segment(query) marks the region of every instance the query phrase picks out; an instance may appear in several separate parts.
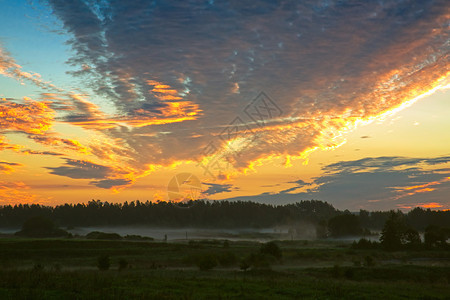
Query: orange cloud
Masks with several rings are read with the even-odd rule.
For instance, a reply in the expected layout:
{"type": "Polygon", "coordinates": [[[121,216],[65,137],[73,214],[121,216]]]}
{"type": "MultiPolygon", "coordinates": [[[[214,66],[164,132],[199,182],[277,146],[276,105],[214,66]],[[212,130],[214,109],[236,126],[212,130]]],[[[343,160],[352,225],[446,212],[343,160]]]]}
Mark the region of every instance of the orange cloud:
{"type": "Polygon", "coordinates": [[[160,85],[156,93],[159,100],[163,100],[165,102],[158,106],[158,111],[154,111],[143,109],[136,109],[132,115],[107,115],[101,111],[100,107],[87,100],[84,95],[74,94],[68,94],[75,108],[79,114],[74,116],[69,115],[65,120],[72,125],[77,125],[87,129],[98,130],[108,129],[124,125],[138,128],[153,125],[158,125],[182,122],[196,119],[201,112],[198,105],[185,101],[174,102],[168,100],[180,100],[183,98],[173,96],[176,91],[172,89],[166,89],[161,87],[169,87],[166,85],[160,85]]]}
{"type": "MultiPolygon", "coordinates": [[[[280,157],[303,158],[316,149],[333,149],[345,143],[345,133],[359,126],[393,114],[448,83],[448,51],[431,40],[448,32],[447,27],[436,30],[422,18],[410,26],[399,26],[389,8],[379,10],[377,18],[369,20],[359,14],[351,14],[345,19],[334,19],[331,27],[324,24],[327,19],[316,18],[320,23],[307,24],[310,32],[303,32],[308,43],[298,42],[292,30],[273,20],[289,20],[289,12],[278,8],[271,19],[255,17],[242,19],[231,26],[243,25],[240,37],[224,38],[222,42],[212,46],[207,26],[199,26],[195,39],[188,39],[190,32],[183,32],[184,28],[150,31],[152,35],[164,34],[168,42],[157,49],[153,48],[155,43],[144,38],[130,40],[136,47],[117,47],[130,36],[126,34],[115,41],[116,35],[127,31],[116,31],[98,38],[110,39],[107,48],[101,50],[101,43],[90,49],[85,37],[74,36],[73,49],[87,51],[72,61],[86,63],[81,65],[84,71],[98,72],[97,90],[105,90],[120,113],[109,115],[83,95],[66,92],[62,94],[43,93],[44,105],[67,113],[61,122],[103,132],[108,144],[85,147],[75,140],[59,138],[47,132],[51,124],[28,118],[37,114],[8,107],[7,116],[0,118],[0,129],[24,131],[41,144],[66,147],[79,152],[90,152],[106,163],[126,169],[129,179],[122,175],[98,183],[103,186],[132,183],[136,176],[148,174],[148,166],[159,166],[181,161],[209,159],[215,155],[224,156],[223,162],[241,172],[245,172],[264,161],[280,157]],[[278,91],[277,100],[285,113],[261,125],[247,119],[244,123],[252,128],[250,134],[243,126],[229,136],[222,135],[222,130],[240,111],[239,105],[256,90],[262,88],[278,91]],[[176,85],[147,78],[170,78],[175,72],[181,74],[184,82],[189,74],[196,92],[196,103],[190,101],[176,85]],[[209,143],[209,134],[220,138],[213,153],[203,153],[203,147],[209,143]],[[262,40],[252,45],[253,38],[245,35],[249,28],[257,28],[262,40]],[[173,124],[159,127],[174,134],[160,135],[157,130],[144,126],[173,124]],[[274,53],[269,45],[275,35],[281,42],[274,53]],[[240,97],[227,93],[231,84],[241,92],[240,97]],[[231,49],[236,49],[234,56],[227,52],[231,49]],[[109,61],[108,57],[115,57],[117,61],[109,61]],[[193,132],[192,136],[186,137],[186,132],[193,132]],[[188,120],[198,120],[194,122],[179,123],[188,120]],[[221,86],[227,86],[225,94],[221,86]],[[397,30],[390,31],[393,24],[397,30]],[[212,51],[198,51],[206,48],[212,51]]],[[[42,80],[39,74],[26,72],[4,51],[0,51],[0,74],[22,80],[27,80],[43,88],[55,87],[42,80]]],[[[419,186],[398,188],[400,194],[432,192],[433,184],[419,186]]],[[[76,32],[76,23],[84,24],[83,15],[65,21],[63,12],[61,16],[69,32],[76,32]]],[[[431,21],[445,24],[449,17],[448,11],[433,12],[431,21]]],[[[71,10],[71,6],[54,7],[55,11],[71,10]]],[[[87,39],[95,39],[97,31],[93,30],[87,39]]],[[[126,29],[127,23],[116,23],[118,27],[126,29]]],[[[360,10],[373,9],[369,3],[366,8],[362,5],[360,10]]],[[[112,18],[108,24],[124,20],[112,18]]],[[[229,179],[231,173],[218,175],[229,179]]],[[[300,4],[297,11],[305,11],[300,4]]],[[[154,29],[143,26],[141,30],[154,29]]],[[[302,24],[300,19],[293,23],[302,24]]],[[[237,8],[233,13],[239,15],[237,8]]]]}
{"type": "Polygon", "coordinates": [[[18,151],[21,147],[22,146],[10,144],[5,141],[5,137],[0,135],[0,151],[7,150],[9,150],[18,151]]]}
{"type": "MultiPolygon", "coordinates": [[[[412,205],[400,204],[396,206],[403,209],[412,209],[415,207],[420,207],[430,209],[436,209],[446,211],[450,209],[446,208],[443,207],[445,207],[444,204],[436,202],[431,202],[427,203],[419,203],[415,205],[412,205]]],[[[448,205],[447,206],[448,208],[448,205]]]]}
{"type": "Polygon", "coordinates": [[[177,90],[172,88],[171,86],[154,80],[149,80],[147,81],[148,85],[153,86],[150,92],[155,95],[155,97],[162,101],[173,100],[182,100],[182,98],[177,90]]]}
{"type": "Polygon", "coordinates": [[[27,155],[43,155],[56,156],[60,156],[64,155],[61,153],[50,151],[39,151],[27,149],[23,150],[20,152],[27,155]]]}
{"type": "Polygon", "coordinates": [[[434,202],[429,203],[421,204],[418,206],[425,208],[442,208],[443,206],[442,204],[434,202]]]}
{"type": "Polygon", "coordinates": [[[5,205],[12,204],[12,205],[20,203],[28,203],[49,204],[49,199],[45,199],[41,198],[34,194],[27,192],[31,188],[22,182],[10,182],[0,181],[0,205],[5,205]]]}
{"type": "Polygon", "coordinates": [[[30,135],[29,137],[35,141],[41,144],[51,146],[62,146],[71,150],[73,150],[77,152],[85,154],[90,153],[90,149],[89,148],[84,146],[79,142],[73,139],[69,139],[61,138],[51,135],[53,134],[49,134],[44,136],[42,135],[30,135]]]}
{"type": "Polygon", "coordinates": [[[22,166],[22,164],[16,163],[12,163],[4,161],[0,161],[0,172],[2,172],[6,174],[9,174],[15,171],[16,170],[12,167],[21,166],[22,166]]]}
{"type": "Polygon", "coordinates": [[[29,98],[25,97],[23,103],[17,103],[4,98],[0,100],[0,130],[10,130],[19,131],[32,134],[42,134],[49,130],[53,123],[54,111],[48,107],[48,103],[35,101],[29,98]]]}
{"type": "Polygon", "coordinates": [[[442,183],[450,181],[450,177],[447,177],[439,181],[429,182],[429,183],[412,186],[398,187],[393,187],[393,189],[397,191],[399,195],[395,197],[395,200],[405,197],[415,195],[415,194],[431,192],[436,190],[436,188],[431,186],[436,186],[442,184],[442,183]]]}

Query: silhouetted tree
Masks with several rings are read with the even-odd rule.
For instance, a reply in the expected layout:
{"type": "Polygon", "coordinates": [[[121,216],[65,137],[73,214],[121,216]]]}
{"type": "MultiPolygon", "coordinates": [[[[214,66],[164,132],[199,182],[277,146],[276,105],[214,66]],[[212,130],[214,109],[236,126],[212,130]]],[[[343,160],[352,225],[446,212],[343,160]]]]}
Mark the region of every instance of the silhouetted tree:
{"type": "MultiPolygon", "coordinates": [[[[247,227],[259,228],[280,225],[290,225],[301,221],[315,226],[319,237],[325,236],[326,224],[336,216],[344,214],[328,203],[316,200],[308,200],[286,205],[274,205],[243,201],[209,201],[203,200],[193,201],[184,207],[174,203],[166,202],[135,201],[120,203],[101,202],[100,200],[92,200],[87,203],[69,204],[60,205],[53,207],[48,206],[21,204],[0,206],[0,227],[19,227],[30,218],[38,216],[48,219],[62,226],[99,226],[122,225],[145,225],[167,227],[185,227],[189,226],[198,227],[240,228],[247,227]]],[[[429,224],[445,228],[450,228],[450,211],[435,211],[428,209],[416,208],[404,215],[407,224],[417,230],[424,230],[429,224]]],[[[381,229],[391,213],[379,211],[369,212],[362,210],[356,217],[359,221],[361,227],[373,229],[381,229]]],[[[343,215],[351,215],[349,212],[343,215]]],[[[334,221],[330,221],[332,227],[334,221]]]]}
{"type": "Polygon", "coordinates": [[[421,241],[420,236],[417,231],[407,224],[405,216],[399,211],[395,212],[391,211],[390,215],[383,228],[381,235],[380,240],[382,247],[386,250],[398,250],[405,246],[411,248],[415,248],[421,245],[421,241]]]}
{"type": "Polygon", "coordinates": [[[37,216],[39,217],[33,217],[24,222],[21,231],[17,232],[16,235],[31,237],[59,237],[66,236],[69,234],[63,230],[56,227],[54,223],[50,219],[43,217],[37,216]]]}
{"type": "Polygon", "coordinates": [[[406,229],[403,239],[404,239],[404,243],[411,248],[416,248],[420,246],[421,244],[421,239],[419,234],[418,231],[410,227],[406,229]]]}
{"type": "Polygon", "coordinates": [[[359,219],[356,215],[349,213],[344,213],[346,214],[339,215],[332,218],[328,221],[328,227],[331,236],[336,237],[344,236],[357,235],[361,234],[363,231],[360,225],[359,219]]]}
{"type": "Polygon", "coordinates": [[[383,248],[387,250],[397,250],[401,248],[402,244],[402,239],[406,230],[406,226],[401,212],[394,212],[392,211],[383,228],[381,234],[380,241],[383,248]]]}
{"type": "Polygon", "coordinates": [[[446,241],[448,238],[449,234],[448,230],[445,229],[438,226],[432,225],[426,227],[424,237],[425,242],[426,246],[431,247],[441,247],[446,246],[446,241]]]}

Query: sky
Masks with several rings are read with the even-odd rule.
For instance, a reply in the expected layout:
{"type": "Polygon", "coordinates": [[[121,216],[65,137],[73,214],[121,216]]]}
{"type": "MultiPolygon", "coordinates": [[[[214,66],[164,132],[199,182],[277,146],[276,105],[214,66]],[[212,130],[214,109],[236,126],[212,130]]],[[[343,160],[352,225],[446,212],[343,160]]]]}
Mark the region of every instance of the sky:
{"type": "Polygon", "coordinates": [[[109,202],[140,201],[179,201],[183,198],[219,200],[248,200],[273,204],[283,204],[312,199],[327,201],[339,209],[408,210],[417,206],[434,209],[450,209],[450,5],[447,1],[268,1],[191,1],[39,0],[0,1],[0,205],[27,203],[50,205],[86,202],[94,198],[109,202]]]}

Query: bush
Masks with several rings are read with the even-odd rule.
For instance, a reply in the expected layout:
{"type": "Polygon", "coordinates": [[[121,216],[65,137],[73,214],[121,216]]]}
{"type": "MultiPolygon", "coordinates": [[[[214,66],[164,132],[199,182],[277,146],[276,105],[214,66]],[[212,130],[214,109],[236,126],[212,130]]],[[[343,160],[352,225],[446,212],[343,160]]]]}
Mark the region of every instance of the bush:
{"type": "Polygon", "coordinates": [[[243,258],[245,259],[242,259],[239,266],[241,270],[245,271],[251,267],[250,263],[247,258],[243,258]]]}
{"type": "Polygon", "coordinates": [[[86,236],[87,239],[91,239],[106,240],[119,240],[123,238],[118,234],[116,233],[107,233],[96,231],[95,231],[88,233],[86,236]]]}
{"type": "Polygon", "coordinates": [[[152,241],[155,239],[151,237],[142,236],[138,235],[127,235],[125,236],[124,237],[125,240],[138,241],[152,241]]]}
{"type": "Polygon", "coordinates": [[[226,267],[230,266],[235,265],[237,261],[237,257],[236,256],[233,252],[227,251],[228,252],[221,253],[217,258],[220,265],[226,267]]]}
{"type": "Polygon", "coordinates": [[[36,217],[32,217],[23,223],[21,231],[17,232],[16,235],[30,237],[59,237],[68,236],[68,232],[65,231],[56,227],[54,223],[49,219],[42,217],[38,216],[36,217]]]}
{"type": "Polygon", "coordinates": [[[211,254],[206,254],[208,255],[197,256],[195,260],[195,263],[197,266],[201,271],[205,271],[210,270],[217,266],[217,260],[215,256],[211,254]]]}
{"type": "Polygon", "coordinates": [[[110,259],[108,255],[102,255],[98,257],[97,261],[97,265],[98,269],[104,271],[104,270],[108,270],[110,267],[110,259]]]}
{"type": "Polygon", "coordinates": [[[263,244],[260,249],[260,253],[264,255],[270,255],[274,257],[278,260],[279,260],[282,258],[282,254],[281,250],[278,245],[274,242],[270,242],[263,244]]]}

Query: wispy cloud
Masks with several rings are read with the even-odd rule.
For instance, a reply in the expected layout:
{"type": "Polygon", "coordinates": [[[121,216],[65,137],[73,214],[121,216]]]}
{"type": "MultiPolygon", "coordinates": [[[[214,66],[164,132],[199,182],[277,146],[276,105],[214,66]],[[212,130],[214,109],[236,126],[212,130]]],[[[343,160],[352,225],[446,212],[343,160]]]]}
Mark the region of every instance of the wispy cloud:
{"type": "MultiPolygon", "coordinates": [[[[366,1],[318,3],[314,0],[295,3],[279,1],[256,1],[250,5],[235,1],[229,2],[167,1],[150,3],[146,1],[81,1],[48,0],[53,14],[59,18],[73,50],[69,63],[72,69],[69,73],[84,80],[83,90],[95,93],[65,90],[45,81],[39,74],[25,71],[3,48],[0,52],[0,74],[33,84],[42,89],[39,101],[29,99],[20,101],[4,99],[0,101],[0,130],[23,132],[35,141],[49,148],[45,151],[59,153],[61,149],[70,150],[65,166],[49,168],[53,174],[76,178],[93,179],[92,184],[104,188],[125,187],[159,167],[181,162],[208,160],[215,155],[225,153],[223,162],[231,166],[230,173],[242,172],[263,160],[281,156],[289,158],[304,157],[316,149],[332,149],[344,143],[344,134],[357,126],[394,113],[410,105],[424,95],[449,84],[449,33],[450,7],[446,1],[421,2],[411,1],[370,2],[366,1]],[[272,116],[267,106],[257,107],[259,116],[271,118],[259,123],[245,109],[262,89],[271,97],[279,110],[272,116]],[[92,134],[96,138],[81,140],[65,137],[63,132],[56,132],[55,124],[78,127],[92,134]],[[89,177],[87,170],[72,162],[80,152],[90,156],[86,160],[98,162],[99,169],[91,171],[97,176],[89,177]]],[[[0,148],[13,150],[3,138],[0,148]]],[[[336,171],[330,166],[325,172],[331,174],[336,171]]],[[[230,174],[219,174],[225,178],[230,174]]]]}
{"type": "Polygon", "coordinates": [[[102,179],[107,177],[113,173],[113,169],[109,167],[101,165],[86,161],[68,159],[64,159],[66,160],[65,166],[55,167],[48,167],[47,169],[51,170],[51,174],[69,177],[75,179],[102,179]]]}
{"type": "Polygon", "coordinates": [[[14,172],[14,167],[18,167],[23,165],[19,163],[13,163],[4,161],[0,161],[0,173],[4,173],[8,174],[14,172]]]}
{"type": "Polygon", "coordinates": [[[23,85],[24,81],[30,82],[39,87],[43,89],[60,90],[50,82],[45,82],[42,78],[42,76],[38,73],[27,72],[23,70],[22,66],[16,63],[16,62],[4,48],[0,47],[0,75],[5,76],[19,80],[23,85]]]}
{"type": "MultiPolygon", "coordinates": [[[[341,132],[350,129],[355,125],[400,107],[406,102],[444,83],[448,75],[448,59],[449,45],[440,38],[448,33],[448,28],[440,26],[448,21],[448,7],[445,3],[425,4],[399,2],[377,3],[362,1],[354,5],[331,2],[323,7],[311,1],[300,4],[262,1],[251,7],[239,3],[173,2],[149,4],[139,1],[103,6],[91,6],[81,1],[73,1],[69,6],[65,1],[53,0],[49,3],[72,37],[71,43],[76,54],[73,58],[80,67],[79,75],[83,74],[92,80],[94,89],[111,100],[128,125],[135,126],[125,136],[118,130],[108,131],[111,137],[122,139],[134,151],[144,144],[164,156],[140,154],[135,158],[137,166],[144,163],[161,164],[178,160],[199,159],[211,136],[219,135],[224,126],[240,114],[245,105],[262,89],[268,91],[283,110],[283,116],[272,123],[254,127],[261,138],[244,149],[232,162],[235,166],[248,166],[253,161],[273,155],[286,155],[297,156],[310,149],[336,146],[342,142],[341,132]],[[185,139],[186,132],[197,133],[198,138],[185,139]],[[170,132],[162,138],[157,137],[156,132],[170,132]],[[151,139],[144,134],[156,134],[151,139]],[[183,148],[179,142],[190,145],[183,148]]],[[[227,141],[223,141],[217,151],[227,147],[227,141]]]]}
{"type": "Polygon", "coordinates": [[[215,194],[231,192],[233,190],[234,190],[238,189],[231,184],[223,184],[211,183],[203,182],[203,185],[205,185],[209,187],[204,191],[202,193],[203,195],[208,196],[215,195],[215,194]]]}
{"type": "Polygon", "coordinates": [[[100,188],[117,190],[133,183],[134,178],[128,177],[130,173],[126,170],[118,169],[111,166],[107,166],[83,160],[76,160],[65,158],[65,163],[63,166],[55,167],[47,167],[51,174],[67,177],[74,179],[95,179],[89,182],[89,184],[100,188]]]}
{"type": "Polygon", "coordinates": [[[8,100],[5,98],[0,98],[0,130],[3,131],[10,130],[19,131],[32,134],[42,134],[49,130],[53,121],[53,110],[49,108],[47,103],[35,101],[29,98],[26,98],[20,103],[8,100]]]}

